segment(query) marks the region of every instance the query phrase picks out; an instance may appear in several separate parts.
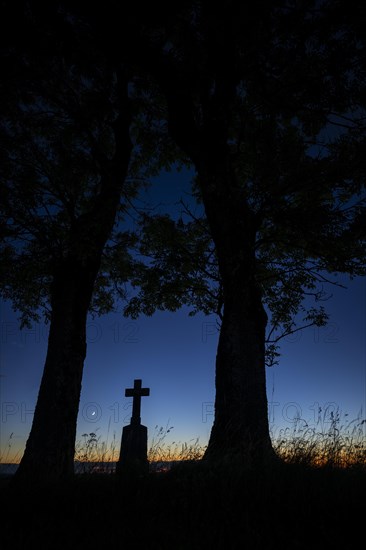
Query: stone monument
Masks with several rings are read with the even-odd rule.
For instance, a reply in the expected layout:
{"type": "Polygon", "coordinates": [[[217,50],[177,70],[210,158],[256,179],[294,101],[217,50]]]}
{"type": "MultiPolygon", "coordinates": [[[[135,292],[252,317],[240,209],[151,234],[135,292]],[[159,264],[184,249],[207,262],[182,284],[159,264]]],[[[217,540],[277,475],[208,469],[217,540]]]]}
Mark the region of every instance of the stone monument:
{"type": "Polygon", "coordinates": [[[119,460],[116,469],[116,474],[121,475],[129,473],[134,474],[143,474],[148,472],[147,445],[147,427],[141,424],[141,397],[150,395],[150,388],[142,388],[142,379],[135,379],[133,388],[125,389],[125,397],[133,397],[132,417],[129,425],[123,427],[119,460]]]}

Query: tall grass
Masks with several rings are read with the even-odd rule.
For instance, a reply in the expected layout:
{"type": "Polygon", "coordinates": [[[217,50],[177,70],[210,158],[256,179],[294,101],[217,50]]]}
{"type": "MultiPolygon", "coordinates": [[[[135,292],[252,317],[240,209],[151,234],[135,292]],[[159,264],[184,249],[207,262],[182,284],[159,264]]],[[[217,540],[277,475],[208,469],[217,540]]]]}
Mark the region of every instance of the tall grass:
{"type": "MultiPolygon", "coordinates": [[[[347,468],[358,466],[366,467],[366,420],[362,418],[362,410],[354,420],[348,420],[348,414],[341,415],[340,411],[324,410],[319,409],[316,422],[312,424],[299,417],[295,419],[291,427],[282,429],[277,433],[272,426],[271,431],[272,444],[277,454],[285,463],[294,464],[299,464],[312,467],[322,467],[347,468]]],[[[203,457],[206,446],[199,443],[199,437],[186,442],[175,441],[167,442],[173,428],[167,423],[165,427],[156,425],[148,450],[148,460],[152,471],[169,469],[168,463],[184,461],[198,461],[203,457]]],[[[75,456],[75,460],[80,462],[82,466],[82,471],[90,473],[96,469],[95,463],[116,462],[120,456],[116,449],[116,442],[115,433],[109,447],[97,437],[95,433],[82,434],[82,440],[77,443],[75,456]]]]}
{"type": "Polygon", "coordinates": [[[166,438],[173,428],[173,427],[168,424],[164,427],[155,426],[155,430],[148,452],[148,459],[151,464],[162,462],[187,461],[194,461],[199,460],[203,457],[206,447],[201,445],[198,438],[193,438],[187,442],[173,441],[170,443],[166,443],[166,438]]]}
{"type": "MultiPolygon", "coordinates": [[[[339,410],[323,410],[319,408],[316,421],[312,423],[299,417],[295,418],[292,426],[278,431],[272,426],[271,431],[272,444],[279,457],[289,464],[298,464],[314,467],[334,467],[339,468],[366,467],[366,423],[361,410],[356,418],[349,420],[347,413],[342,415],[339,410]]],[[[119,457],[120,442],[116,440],[116,432],[109,442],[109,428],[106,441],[102,441],[100,436],[94,432],[82,434],[81,438],[76,441],[75,452],[75,460],[78,464],[78,471],[85,473],[102,472],[104,467],[105,472],[113,472],[113,466],[119,457]]],[[[197,461],[202,458],[207,446],[200,443],[199,438],[192,439],[187,442],[174,441],[166,442],[174,427],[167,423],[165,427],[156,425],[148,450],[148,460],[152,470],[156,470],[160,463],[166,463],[180,461],[197,461]]],[[[15,457],[11,456],[13,433],[8,438],[7,446],[0,458],[0,463],[4,465],[8,462],[18,462],[20,450],[15,457]]]]}
{"type": "Polygon", "coordinates": [[[16,452],[12,449],[13,445],[14,433],[13,431],[9,436],[3,453],[0,454],[0,475],[5,476],[12,475],[14,472],[14,466],[20,462],[22,452],[19,448],[16,452]]]}
{"type": "Polygon", "coordinates": [[[366,420],[362,418],[362,409],[355,419],[349,421],[347,413],[342,415],[338,408],[336,411],[318,408],[317,421],[313,424],[299,417],[295,419],[292,428],[281,429],[277,435],[272,430],[272,443],[277,453],[286,463],[295,464],[300,464],[313,467],[329,467],[346,468],[358,466],[366,467],[366,420]]]}
{"type": "Polygon", "coordinates": [[[109,473],[113,471],[116,460],[118,460],[118,454],[116,448],[117,447],[115,431],[111,441],[108,445],[108,436],[106,441],[101,441],[101,436],[97,436],[94,432],[82,434],[81,439],[76,441],[75,450],[75,455],[74,459],[77,464],[78,462],[78,471],[82,473],[109,473]]]}
{"type": "Polygon", "coordinates": [[[14,456],[14,454],[12,454],[12,446],[14,434],[14,432],[12,432],[9,436],[7,441],[6,448],[6,449],[3,454],[0,454],[0,464],[15,463],[17,463],[20,457],[21,452],[19,449],[14,456]]]}
{"type": "MultiPolygon", "coordinates": [[[[148,451],[147,456],[152,471],[163,471],[170,467],[165,463],[172,463],[178,461],[195,461],[201,459],[205,451],[205,447],[200,445],[199,438],[193,439],[188,442],[179,442],[173,441],[167,444],[166,439],[173,428],[167,424],[165,427],[156,425],[154,433],[148,451]],[[164,466],[160,465],[164,462],[164,466]]],[[[119,459],[119,445],[117,450],[117,446],[115,432],[111,442],[108,447],[108,441],[101,441],[101,437],[92,432],[82,434],[81,438],[77,440],[75,448],[75,460],[78,464],[77,470],[82,473],[96,473],[110,472],[114,470],[113,464],[119,459]]]]}

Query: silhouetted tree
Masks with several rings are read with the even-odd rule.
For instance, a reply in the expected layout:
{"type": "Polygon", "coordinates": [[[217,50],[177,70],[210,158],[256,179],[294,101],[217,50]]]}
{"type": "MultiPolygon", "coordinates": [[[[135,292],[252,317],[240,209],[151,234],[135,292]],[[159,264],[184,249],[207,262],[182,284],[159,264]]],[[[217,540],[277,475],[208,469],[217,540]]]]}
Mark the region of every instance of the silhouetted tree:
{"type": "MultiPolygon", "coordinates": [[[[217,261],[221,290],[213,297],[223,301],[223,311],[216,363],[216,387],[215,418],[206,456],[213,459],[231,456],[264,458],[273,454],[269,435],[265,381],[265,345],[267,318],[264,303],[272,310],[275,330],[282,323],[290,330],[305,293],[330,272],[345,272],[352,275],[365,274],[365,165],[363,152],[365,144],[365,47],[356,14],[344,18],[343,3],[261,2],[254,5],[234,2],[222,6],[202,1],[177,7],[177,17],[145,34],[145,56],[138,61],[156,78],[166,98],[170,134],[194,166],[217,261]],[[287,299],[282,307],[279,298],[287,299]]],[[[203,239],[188,244],[189,227],[184,230],[163,220],[178,241],[177,252],[172,261],[169,254],[156,262],[168,294],[172,291],[178,305],[183,300],[197,304],[200,299],[199,286],[206,295],[203,309],[211,297],[210,290],[211,268],[208,274],[200,262],[188,263],[203,239]],[[200,271],[193,300],[188,296],[195,267],[200,271]],[[176,278],[168,276],[178,265],[184,275],[176,288],[176,278]],[[177,290],[186,294],[180,298],[177,290]]],[[[156,279],[145,286],[147,304],[174,306],[174,298],[157,294],[156,279]]],[[[325,312],[311,310],[308,321],[320,323],[325,321],[325,312]]],[[[206,247],[201,258],[206,261],[209,253],[206,247]]]]}
{"type": "Polygon", "coordinates": [[[47,355],[33,422],[23,458],[16,474],[16,480],[34,482],[65,477],[73,473],[75,435],[84,360],[86,355],[86,321],[88,312],[102,314],[112,310],[117,298],[126,299],[126,284],[139,262],[129,254],[137,238],[132,232],[122,230],[121,222],[140,186],[150,176],[177,161],[177,149],[164,130],[156,86],[141,79],[130,52],[138,27],[138,10],[133,6],[126,10],[126,18],[112,20],[108,11],[101,13],[98,6],[90,5],[86,11],[84,3],[61,1],[46,5],[35,1],[4,2],[1,52],[3,67],[0,91],[4,116],[1,123],[0,234],[0,292],[20,314],[21,326],[38,321],[42,315],[50,324],[47,355]]]}
{"type": "Polygon", "coordinates": [[[1,89],[3,116],[1,127],[1,249],[1,294],[12,301],[14,308],[20,311],[23,324],[38,320],[41,315],[46,315],[50,323],[47,355],[32,426],[24,454],[16,475],[16,480],[34,482],[68,476],[73,473],[75,436],[84,360],[86,355],[86,321],[89,310],[101,312],[109,311],[114,303],[109,294],[111,284],[107,277],[106,262],[118,240],[120,246],[119,267],[120,281],[126,280],[129,263],[128,248],[132,238],[128,232],[112,231],[119,218],[122,191],[127,196],[132,197],[134,185],[125,184],[133,144],[130,137],[132,110],[128,93],[129,77],[122,63],[117,66],[106,60],[88,35],[88,30],[74,22],[68,25],[66,17],[54,11],[45,18],[41,6],[31,3],[24,11],[8,12],[9,38],[2,52],[7,63],[1,89]]]}

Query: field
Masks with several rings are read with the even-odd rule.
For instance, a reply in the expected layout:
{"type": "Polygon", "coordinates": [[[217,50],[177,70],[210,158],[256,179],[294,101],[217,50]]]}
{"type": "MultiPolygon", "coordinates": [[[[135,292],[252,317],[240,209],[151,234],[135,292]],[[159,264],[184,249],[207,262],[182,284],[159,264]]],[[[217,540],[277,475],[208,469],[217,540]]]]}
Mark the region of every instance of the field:
{"type": "MultiPolygon", "coordinates": [[[[0,492],[2,508],[1,550],[11,550],[35,548],[49,550],[109,548],[113,549],[176,550],[297,549],[351,549],[359,547],[358,537],[363,535],[363,521],[366,510],[366,473],[364,419],[341,427],[339,417],[322,432],[310,429],[306,424],[300,424],[290,433],[281,432],[273,444],[281,460],[261,468],[257,465],[231,461],[214,466],[200,459],[201,448],[196,444],[181,447],[181,461],[165,472],[150,471],[147,475],[119,479],[113,474],[91,473],[91,460],[102,456],[105,449],[95,437],[85,439],[85,446],[78,450],[87,458],[83,472],[68,483],[29,490],[13,487],[9,477],[1,479],[0,492]]],[[[149,452],[151,459],[166,459],[177,453],[178,449],[164,446],[164,430],[160,429],[149,452]]]]}
{"type": "Polygon", "coordinates": [[[190,463],[186,462],[166,473],[150,474],[144,477],[118,481],[114,475],[78,475],[71,483],[30,491],[12,489],[9,480],[3,481],[1,489],[2,514],[1,549],[53,549],[134,548],[170,550],[286,548],[297,549],[357,548],[355,540],[364,531],[361,515],[365,513],[366,471],[358,466],[350,469],[326,468],[311,468],[299,465],[278,465],[266,471],[231,467],[224,470],[206,466],[202,463],[190,463]]]}

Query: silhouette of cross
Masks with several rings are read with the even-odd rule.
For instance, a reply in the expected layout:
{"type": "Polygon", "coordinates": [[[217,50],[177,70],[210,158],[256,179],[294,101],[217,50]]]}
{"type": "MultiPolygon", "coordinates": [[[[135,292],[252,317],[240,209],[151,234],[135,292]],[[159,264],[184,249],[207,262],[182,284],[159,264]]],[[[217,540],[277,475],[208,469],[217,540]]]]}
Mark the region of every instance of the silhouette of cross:
{"type": "Polygon", "coordinates": [[[132,411],[131,424],[141,424],[140,412],[141,410],[141,396],[150,396],[150,388],[142,388],[142,379],[134,379],[134,387],[125,390],[125,397],[133,397],[133,407],[132,411]]]}

